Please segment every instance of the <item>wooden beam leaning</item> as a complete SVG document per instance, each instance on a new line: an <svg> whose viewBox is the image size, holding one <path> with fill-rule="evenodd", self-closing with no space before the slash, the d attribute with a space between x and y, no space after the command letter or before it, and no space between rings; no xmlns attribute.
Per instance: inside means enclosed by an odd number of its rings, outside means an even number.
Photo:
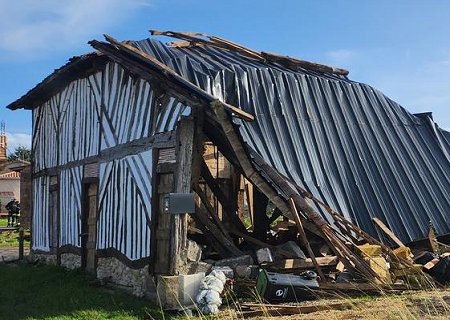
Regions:
<svg viewBox="0 0 450 320"><path fill-rule="evenodd" d="M307 249L309 255L322 281L326 281L325 275L323 273L318 263L310 245L305 233L301 220L299 216L293 199L291 198L290 197L289 202L291 209L292 214L297 226L298 231L301 239L302 239L303 244Z"/></svg>
<svg viewBox="0 0 450 320"><path fill-rule="evenodd" d="M330 215L334 218L336 223L340 226L345 226L345 229L349 229L369 243L381 246L383 252L390 256L393 260L403 265L407 266L412 267L412 262L406 259L398 257L399 256L395 255L391 248L379 241L357 226L347 219L341 214L335 211L330 207L321 201L305 190L296 185L297 190L305 197L310 199L325 208ZM341 227L340 230L345 232Z"/></svg>
<svg viewBox="0 0 450 320"><path fill-rule="evenodd" d="M339 258L348 270L354 271L356 269L369 280L377 279L383 281L369 266L365 261L355 255L335 233L328 222L308 204L306 200L301 196L298 193L293 187L288 184L288 179L284 178L275 170L264 161L257 153L252 151L251 154L254 160L270 178L273 181L290 197L294 200L295 204L307 218L310 221L314 224L319 231L320 236L325 240L333 251Z"/></svg>
<svg viewBox="0 0 450 320"><path fill-rule="evenodd" d="M290 211L286 203L260 175L253 167L246 153L238 135L236 133L232 124L229 120L220 101L214 101L210 106L216 115L217 119L223 130L227 139L231 146L247 179L252 182L253 185L260 189L263 193L267 195L270 201L276 205L283 213L290 215Z"/></svg>
<svg viewBox="0 0 450 320"><path fill-rule="evenodd" d="M173 70L152 56L126 43L122 43L113 38L108 35L104 35L107 41L118 48L138 58L143 60L153 67L153 69L159 72L172 82L174 82L195 93L202 99L208 102L216 101L217 99L196 85L185 79ZM248 121L253 121L254 117L253 115L240 109L240 108L233 106L224 102L220 102L222 105L236 116Z"/></svg>
<svg viewBox="0 0 450 320"><path fill-rule="evenodd" d="M196 213L192 215L195 221L200 224L201 230L207 234L206 240L217 250L220 255L224 258L243 255L243 253L238 249L235 246L229 239L225 237L221 230L210 220L209 215L206 208L202 202L196 209Z"/></svg>
<svg viewBox="0 0 450 320"><path fill-rule="evenodd" d="M405 246L399 238L378 218L374 216L373 221L376 225L378 227L396 244L400 247L405 247Z"/></svg>
<svg viewBox="0 0 450 320"><path fill-rule="evenodd" d="M193 189L198 196L205 207L207 211L214 221L215 223L223 233L226 238L231 241L231 239L228 235L228 231L225 228L214 210L214 209L211 205L206 195L203 191L198 184L193 184Z"/></svg>

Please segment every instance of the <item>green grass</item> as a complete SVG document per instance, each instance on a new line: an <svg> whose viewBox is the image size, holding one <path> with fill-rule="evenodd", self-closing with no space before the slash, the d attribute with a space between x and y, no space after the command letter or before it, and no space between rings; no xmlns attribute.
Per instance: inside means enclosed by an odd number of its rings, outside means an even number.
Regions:
<svg viewBox="0 0 450 320"><path fill-rule="evenodd" d="M0 247L18 247L19 243L18 239L19 235L18 231L5 231L0 233ZM6 227L7 225L7 219L3 218L1 219L0 220L0 227ZM29 241L25 240L24 245L25 247L29 247L30 245ZM29 230L25 230L25 236L29 236Z"/></svg>
<svg viewBox="0 0 450 320"><path fill-rule="evenodd" d="M123 319L127 320L138 319L159 319L157 308L151 308L149 302L126 294L101 287L94 286L92 277L80 271L67 271L59 267L23 264L21 265L0 265L0 319L8 319L12 320L19 319L27 320L36 319Z"/></svg>

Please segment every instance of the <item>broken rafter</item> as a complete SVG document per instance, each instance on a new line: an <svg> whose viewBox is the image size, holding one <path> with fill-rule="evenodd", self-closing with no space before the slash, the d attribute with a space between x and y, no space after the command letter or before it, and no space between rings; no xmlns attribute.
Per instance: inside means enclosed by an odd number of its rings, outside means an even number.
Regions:
<svg viewBox="0 0 450 320"><path fill-rule="evenodd" d="M349 71L344 69L298 59L283 55L281 55L265 52L259 52L225 39L215 36L208 35L203 33L187 32L160 31L154 30L150 30L151 35L162 35L176 38L184 40L181 46L185 47L191 45L207 45L212 47L216 47L227 50L237 52L243 56L252 59L263 62L270 62L279 64L297 71L300 68L324 73L328 73L346 76L349 74ZM206 37L209 41L205 39Z"/></svg>
<svg viewBox="0 0 450 320"><path fill-rule="evenodd" d="M305 246L312 261L322 281L326 281L326 279L318 263L310 245L305 233L301 220L299 216L293 199L291 198L290 197L289 202L292 214L297 226L299 234L304 246Z"/></svg>
<svg viewBox="0 0 450 320"><path fill-rule="evenodd" d="M226 113L219 101L215 101L209 105L217 117L218 122L222 128L224 133L224 136L228 141L233 151L244 174L249 181L269 198L269 200L283 212L290 215L290 211L286 203L258 172L254 169L252 164L249 159L241 141Z"/></svg>
<svg viewBox="0 0 450 320"><path fill-rule="evenodd" d="M349 73L349 71L344 69L311 62L297 59L287 56L280 55L266 52L261 52L261 56L264 57L267 61L279 63L286 66L293 68L301 68L325 73L329 73L347 76Z"/></svg>
<svg viewBox="0 0 450 320"><path fill-rule="evenodd" d="M374 216L373 221L376 225L378 227L397 245L400 247L405 247L405 246L399 238L378 218Z"/></svg>

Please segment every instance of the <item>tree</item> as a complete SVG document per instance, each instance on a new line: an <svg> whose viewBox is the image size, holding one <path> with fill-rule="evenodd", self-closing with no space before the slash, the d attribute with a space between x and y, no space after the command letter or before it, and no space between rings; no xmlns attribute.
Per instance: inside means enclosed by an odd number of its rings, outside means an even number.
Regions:
<svg viewBox="0 0 450 320"><path fill-rule="evenodd" d="M15 151L8 156L8 161L12 161L21 160L30 162L31 160L31 150L24 146L19 146L14 150Z"/></svg>

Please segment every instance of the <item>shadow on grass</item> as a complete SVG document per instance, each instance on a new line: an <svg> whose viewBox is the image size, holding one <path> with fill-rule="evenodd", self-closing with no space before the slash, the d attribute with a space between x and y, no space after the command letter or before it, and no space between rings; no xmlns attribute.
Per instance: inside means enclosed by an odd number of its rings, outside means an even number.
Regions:
<svg viewBox="0 0 450 320"><path fill-rule="evenodd" d="M152 308L148 301L131 296L124 293L93 286L94 278L80 271L67 271L59 267L23 264L21 265L0 265L0 319L100 319L160 319L161 315L156 308Z"/></svg>

